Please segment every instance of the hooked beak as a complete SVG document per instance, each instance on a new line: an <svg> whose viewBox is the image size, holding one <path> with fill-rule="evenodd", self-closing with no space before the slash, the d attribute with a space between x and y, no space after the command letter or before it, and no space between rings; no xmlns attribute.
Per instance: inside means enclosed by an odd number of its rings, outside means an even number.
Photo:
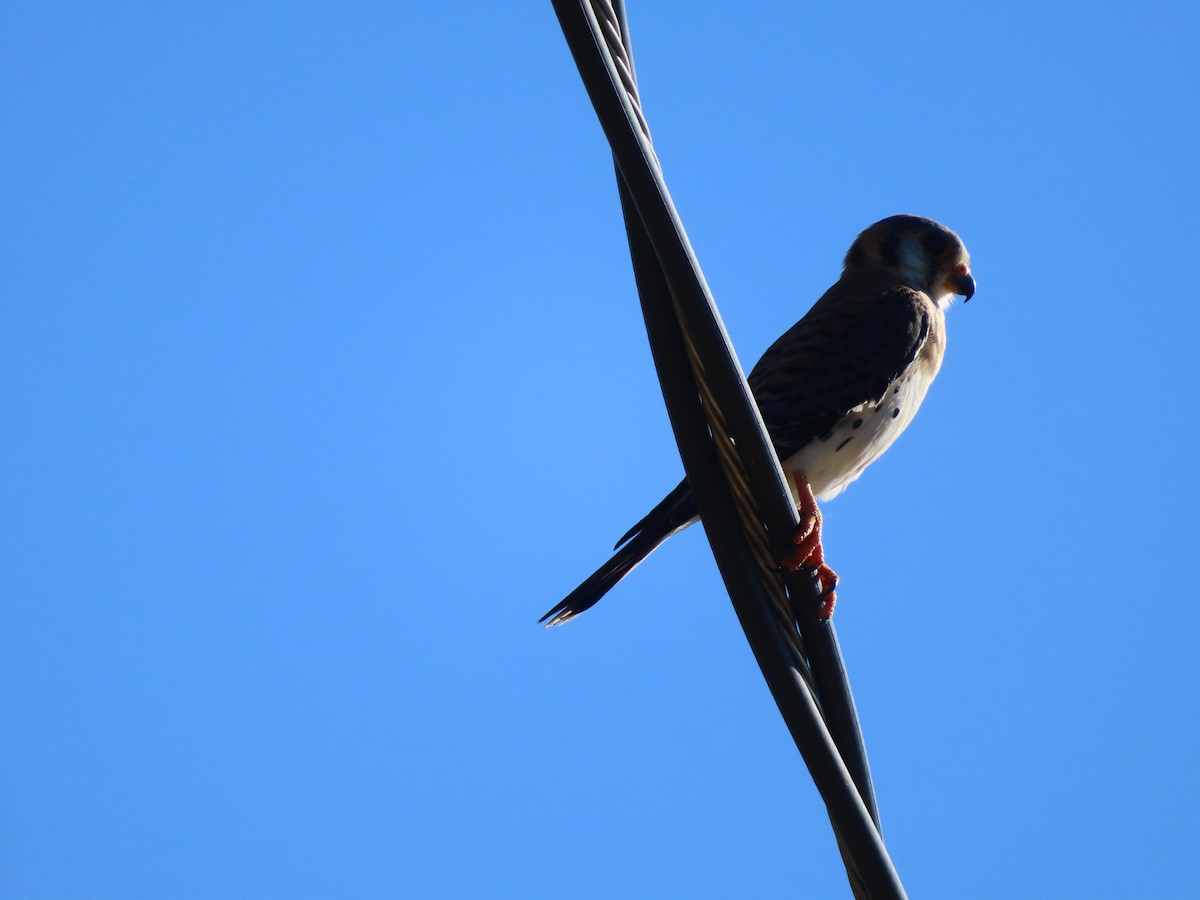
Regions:
<svg viewBox="0 0 1200 900"><path fill-rule="evenodd" d="M965 271L953 274L949 277L949 282L953 289L954 293L964 297L964 303L970 300L974 294L976 287L976 283L969 271L964 269Z"/></svg>

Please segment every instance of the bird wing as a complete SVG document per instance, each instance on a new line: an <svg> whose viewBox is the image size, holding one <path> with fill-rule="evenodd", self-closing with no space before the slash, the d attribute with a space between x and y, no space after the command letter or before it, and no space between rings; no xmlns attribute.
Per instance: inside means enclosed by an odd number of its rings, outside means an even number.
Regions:
<svg viewBox="0 0 1200 900"><path fill-rule="evenodd" d="M927 296L895 281L894 277L845 277L827 291L808 313L767 350L747 378L781 461L787 459L811 441L829 432L839 420L861 404L880 401L891 383L914 362L928 338L935 309Z"/></svg>

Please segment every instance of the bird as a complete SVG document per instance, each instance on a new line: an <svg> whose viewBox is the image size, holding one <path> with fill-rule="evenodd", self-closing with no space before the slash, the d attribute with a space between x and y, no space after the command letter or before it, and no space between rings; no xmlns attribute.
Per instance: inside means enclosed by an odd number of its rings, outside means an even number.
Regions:
<svg viewBox="0 0 1200 900"><path fill-rule="evenodd" d="M956 233L930 218L904 214L884 218L860 232L845 255L841 275L800 320L767 348L747 379L801 516L791 552L780 564L795 570L807 566L817 571L824 599L819 615L827 619L832 615L837 577L825 562L821 538L821 514L816 501L833 499L885 452L910 423L941 366L946 346L945 311L958 295L969 301L976 287L966 246ZM699 520L698 511L686 478L616 542L613 556L539 620L548 627L563 624L589 609L669 537Z"/></svg>

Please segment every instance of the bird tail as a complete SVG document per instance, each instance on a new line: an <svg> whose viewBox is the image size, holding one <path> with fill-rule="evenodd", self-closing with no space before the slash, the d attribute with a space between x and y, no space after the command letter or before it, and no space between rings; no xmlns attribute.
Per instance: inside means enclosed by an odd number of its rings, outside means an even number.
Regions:
<svg viewBox="0 0 1200 900"><path fill-rule="evenodd" d="M589 609L669 537L692 523L697 515L686 479L617 542L613 556L539 620L547 627L564 623Z"/></svg>

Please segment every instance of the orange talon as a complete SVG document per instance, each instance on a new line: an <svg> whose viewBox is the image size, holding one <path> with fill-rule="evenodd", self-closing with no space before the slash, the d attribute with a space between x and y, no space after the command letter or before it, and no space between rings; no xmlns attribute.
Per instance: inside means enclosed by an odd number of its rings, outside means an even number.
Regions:
<svg viewBox="0 0 1200 900"><path fill-rule="evenodd" d="M836 587L839 577L826 565L822 562L817 568L817 575L821 585L824 601L818 615L819 620L827 620L831 619L837 600Z"/></svg>
<svg viewBox="0 0 1200 900"><path fill-rule="evenodd" d="M820 584L823 603L817 617L823 620L830 619L837 601L836 590L839 576L825 563L821 535L822 517L811 488L802 472L797 472L792 475L797 490L799 523L792 539L794 550L781 561L781 565L794 572L806 567L815 570Z"/></svg>

